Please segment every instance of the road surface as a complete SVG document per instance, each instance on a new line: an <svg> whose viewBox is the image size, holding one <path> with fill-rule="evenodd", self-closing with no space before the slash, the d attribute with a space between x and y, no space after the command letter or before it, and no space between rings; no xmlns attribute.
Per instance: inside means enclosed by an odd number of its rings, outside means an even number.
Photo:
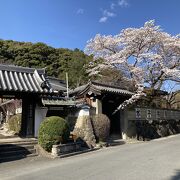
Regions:
<svg viewBox="0 0 180 180"><path fill-rule="evenodd" d="M100 150L88 153L62 159L50 159L38 157L34 158L28 158L17 161L9 162L0 164L0 180L4 180L8 179L15 180L180 180L180 135L176 135L168 138L160 139L154 141L137 143L133 144L128 144L112 147L104 148Z"/></svg>

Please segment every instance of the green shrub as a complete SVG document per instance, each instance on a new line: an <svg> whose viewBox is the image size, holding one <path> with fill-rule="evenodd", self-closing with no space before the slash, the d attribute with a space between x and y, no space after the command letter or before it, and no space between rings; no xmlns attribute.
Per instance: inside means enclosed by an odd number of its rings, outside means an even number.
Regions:
<svg viewBox="0 0 180 180"><path fill-rule="evenodd" d="M110 121L108 117L106 115L102 114L98 114L93 116L92 117L92 123L94 132L97 142L102 141L106 141L109 136L110 128Z"/></svg>
<svg viewBox="0 0 180 180"><path fill-rule="evenodd" d="M52 117L47 117L40 125L40 126L38 134L38 142L41 146L43 148L47 151L50 152L52 148L53 145L58 144L63 142L63 143L67 141L69 137L70 133L69 126L67 122L62 118L57 116L50 116Z"/></svg>
<svg viewBox="0 0 180 180"><path fill-rule="evenodd" d="M21 114L16 114L18 115L13 115L8 121L8 126L10 131L13 131L17 134L19 134L21 129Z"/></svg>

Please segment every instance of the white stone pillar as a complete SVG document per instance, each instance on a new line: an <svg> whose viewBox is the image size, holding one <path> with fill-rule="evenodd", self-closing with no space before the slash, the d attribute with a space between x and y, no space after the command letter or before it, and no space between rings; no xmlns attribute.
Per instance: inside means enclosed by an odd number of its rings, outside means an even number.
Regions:
<svg viewBox="0 0 180 180"><path fill-rule="evenodd" d="M101 114L102 112L102 104L101 100L97 99L96 100L96 114Z"/></svg>
<svg viewBox="0 0 180 180"><path fill-rule="evenodd" d="M122 110L120 111L121 117L121 127L122 135L122 139L126 140L127 138L127 130L128 126L127 111L126 110Z"/></svg>
<svg viewBox="0 0 180 180"><path fill-rule="evenodd" d="M6 123L9 121L10 117L10 111L8 109L6 112Z"/></svg>

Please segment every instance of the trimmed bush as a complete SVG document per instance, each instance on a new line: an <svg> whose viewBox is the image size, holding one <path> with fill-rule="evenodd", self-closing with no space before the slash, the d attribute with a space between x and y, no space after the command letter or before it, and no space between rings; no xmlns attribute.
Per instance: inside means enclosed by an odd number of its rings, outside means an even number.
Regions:
<svg viewBox="0 0 180 180"><path fill-rule="evenodd" d="M14 134L19 134L21 129L21 114L17 114L15 115L14 115L11 117L10 118L8 121L8 126L10 131L14 131L16 133Z"/></svg>
<svg viewBox="0 0 180 180"><path fill-rule="evenodd" d="M60 143L64 143L68 140L70 133L69 126L67 122L62 118L57 116L50 116L52 117L47 117L40 125L40 126L38 134L38 142L41 146L44 149L49 152L51 151L53 145L59 144Z"/></svg>
<svg viewBox="0 0 180 180"><path fill-rule="evenodd" d="M102 141L107 141L108 136L109 138L110 126L110 121L108 117L104 114L99 114L92 116L92 123L94 131L94 132L97 142Z"/></svg>

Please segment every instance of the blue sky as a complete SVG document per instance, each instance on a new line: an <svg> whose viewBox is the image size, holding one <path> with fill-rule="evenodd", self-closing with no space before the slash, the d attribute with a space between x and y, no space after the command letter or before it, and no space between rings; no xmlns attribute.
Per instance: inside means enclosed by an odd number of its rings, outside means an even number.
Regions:
<svg viewBox="0 0 180 180"><path fill-rule="evenodd" d="M157 24L161 26L164 31L174 35L180 33L180 0L0 0L0 39L34 42L43 42L51 46L55 47L72 48L70 49L78 48L83 50L87 41L98 33L103 34L110 34L114 35L118 33L123 29L129 27L141 27L147 20L155 19Z"/></svg>

